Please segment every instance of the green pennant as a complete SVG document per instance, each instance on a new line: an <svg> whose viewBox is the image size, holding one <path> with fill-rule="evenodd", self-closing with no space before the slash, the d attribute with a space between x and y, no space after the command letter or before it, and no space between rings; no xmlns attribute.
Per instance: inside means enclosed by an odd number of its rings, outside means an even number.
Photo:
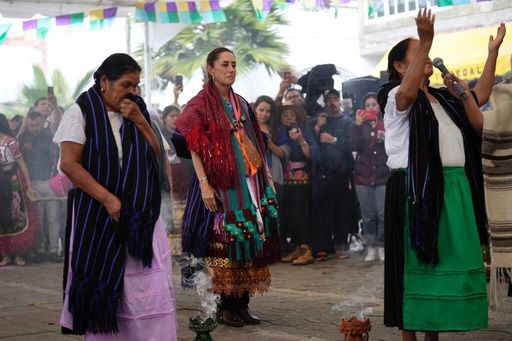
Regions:
<svg viewBox="0 0 512 341"><path fill-rule="evenodd" d="M11 24L0 24L0 46L4 42L11 27Z"/></svg>

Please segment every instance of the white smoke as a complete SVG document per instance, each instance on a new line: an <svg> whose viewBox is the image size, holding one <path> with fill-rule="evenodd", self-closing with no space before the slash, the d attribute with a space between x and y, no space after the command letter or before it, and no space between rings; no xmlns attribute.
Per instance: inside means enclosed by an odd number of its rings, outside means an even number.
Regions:
<svg viewBox="0 0 512 341"><path fill-rule="evenodd" d="M212 292L212 276L207 272L204 261L203 259L194 257L193 255L184 256L180 257L179 263L182 268L189 267L193 272L192 276L188 279L184 279L186 286L194 288L200 299L202 310L204 314L202 318L203 321L209 318L216 319L217 306L220 301L220 296Z"/></svg>

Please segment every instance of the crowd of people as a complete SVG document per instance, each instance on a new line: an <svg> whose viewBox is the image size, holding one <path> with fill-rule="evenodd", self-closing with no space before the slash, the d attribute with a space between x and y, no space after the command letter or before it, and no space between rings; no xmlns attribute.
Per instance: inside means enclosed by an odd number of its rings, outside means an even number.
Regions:
<svg viewBox="0 0 512 341"><path fill-rule="evenodd" d="M178 103L182 85L174 87L174 101L161 112L148 110L139 93L140 66L127 54L115 54L107 58L94 74L94 85L63 113L52 92L36 101L25 117L0 115L0 207L11 214L0 214L0 266L44 259L64 263L65 298L61 321L64 333L87 334L90 339L147 339L150 332L155 339L176 339L176 321L167 232L174 228L172 219L162 220L175 200L187 201L181 228L183 254L202 258L213 277L213 292L221 296L217 317L221 323L235 327L261 322L249 309L250 298L255 292L266 293L271 281L269 266L279 261L301 267L319 261L347 259L351 236L362 235L366 249L364 261L385 261L385 324L403 329L403 340L416 340L415 331L426 331L426 340L437 340L439 331L483 329L487 324L486 287L481 248L487 237L480 151L483 117L479 107L487 102L492 88L498 50L506 31L502 24L495 39L489 41L489 55L482 76L473 88L452 74L444 75L445 89L428 87L433 65L428 56L434 35L434 15L423 9L416 19L419 40L410 38L400 42L389 52L389 81L379 91L366 93L355 109L354 97L331 88L322 90L323 105L308 106L294 76L284 76L275 99L264 94L251 104L231 88L236 79L236 56L228 48L216 48L207 57L208 78L202 90L182 107ZM463 95L453 87L456 81L463 89ZM184 277L192 275L191 271L181 271Z"/></svg>

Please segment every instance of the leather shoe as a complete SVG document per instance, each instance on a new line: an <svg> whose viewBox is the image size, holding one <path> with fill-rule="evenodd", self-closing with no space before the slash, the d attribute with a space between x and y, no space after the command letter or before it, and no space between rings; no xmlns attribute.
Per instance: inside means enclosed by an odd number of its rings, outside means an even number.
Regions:
<svg viewBox="0 0 512 341"><path fill-rule="evenodd" d="M218 312L217 316L220 323L228 326L235 327L242 327L244 326L244 322L234 311L230 310L222 310Z"/></svg>
<svg viewBox="0 0 512 341"><path fill-rule="evenodd" d="M245 324L256 325L260 324L261 323L260 319L256 316L252 314L248 308L246 308L238 310L238 316L242 319Z"/></svg>

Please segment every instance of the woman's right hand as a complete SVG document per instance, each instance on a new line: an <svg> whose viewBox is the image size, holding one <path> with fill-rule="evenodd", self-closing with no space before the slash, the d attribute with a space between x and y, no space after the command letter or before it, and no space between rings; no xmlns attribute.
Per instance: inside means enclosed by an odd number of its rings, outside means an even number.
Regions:
<svg viewBox="0 0 512 341"><path fill-rule="evenodd" d="M114 195L110 193L109 194L102 204L106 209L110 216L111 215L114 220L114 221L119 222L121 209L121 202L119 198L118 198Z"/></svg>
<svg viewBox="0 0 512 341"><path fill-rule="evenodd" d="M367 117L367 114L365 110L359 110L356 112L355 123L356 125L360 126L363 124Z"/></svg>
<svg viewBox="0 0 512 341"><path fill-rule="evenodd" d="M431 15L431 10L425 8L419 10L418 15L415 19L419 38L420 42L432 42L434 35L434 29L435 15Z"/></svg>
<svg viewBox="0 0 512 341"><path fill-rule="evenodd" d="M217 200L221 198L219 196L218 194L212 186L206 181L200 183L200 187L203 201L205 206L208 210L212 212L216 212L218 208L217 204Z"/></svg>

